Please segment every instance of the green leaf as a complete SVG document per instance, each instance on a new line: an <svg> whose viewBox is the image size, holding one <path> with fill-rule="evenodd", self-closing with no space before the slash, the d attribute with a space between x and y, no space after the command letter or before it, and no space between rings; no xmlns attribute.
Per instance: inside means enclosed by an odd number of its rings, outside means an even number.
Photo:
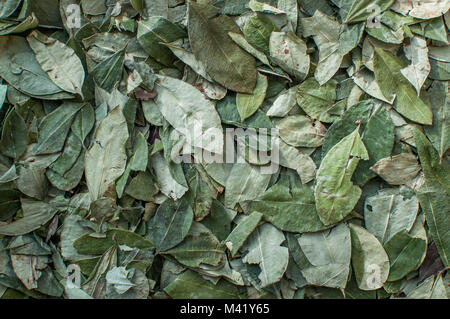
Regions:
<svg viewBox="0 0 450 319"><path fill-rule="evenodd" d="M436 0L418 5L399 0L158 0L102 1L91 0L0 0L0 243L0 298L138 299L196 298L369 299L446 298L449 235L448 84L450 77L448 1ZM81 289L70 286L81 267ZM201 313L189 303L180 313Z"/></svg>
<svg viewBox="0 0 450 319"><path fill-rule="evenodd" d="M85 152L83 149L82 151L71 168L67 170L64 174L60 174L51 169L47 169L46 175L51 184L60 190L65 191L69 191L76 187L79 184L84 172L85 156Z"/></svg>
<svg viewBox="0 0 450 319"><path fill-rule="evenodd" d="M301 21L303 36L308 37L312 36L319 49L319 61L314 74L317 81L321 86L328 82L337 72L343 60L343 55L339 52L340 44L340 39L341 25L336 21L327 16L318 10L317 10L311 18L302 18Z"/></svg>
<svg viewBox="0 0 450 319"><path fill-rule="evenodd" d="M412 228L417 216L419 207L417 197L406 198L395 189L387 189L381 191L374 196L368 197L365 202L364 215L366 227L368 231L375 235L382 244L386 243L389 240L397 233L403 230L409 232Z"/></svg>
<svg viewBox="0 0 450 319"><path fill-rule="evenodd" d="M233 209L236 204L242 201L251 200L256 198L265 191L269 183L271 176L270 174L261 174L260 168L246 163L235 163L232 168L225 185L225 206L229 208Z"/></svg>
<svg viewBox="0 0 450 319"><path fill-rule="evenodd" d="M145 20L138 22L138 27L137 38L140 44L148 54L158 62L167 66L171 66L175 58L169 49L163 45L165 43L169 43L181 38L186 37L186 32L178 25L162 17L156 16Z"/></svg>
<svg viewBox="0 0 450 319"><path fill-rule="evenodd" d="M266 55L262 52L252 46L245 38L242 34L233 32L229 32L228 34L233 41L243 49L250 54L268 66L271 67L270 63Z"/></svg>
<svg viewBox="0 0 450 319"><path fill-rule="evenodd" d="M153 196L160 192L156 182L150 173L146 172L139 172L131 181L127 187L125 191L126 194L138 200L146 201L148 202L153 200Z"/></svg>
<svg viewBox="0 0 450 319"><path fill-rule="evenodd" d="M200 224L195 222L184 240L180 244L173 248L164 252L164 256L168 254L174 257L180 263L188 267L198 267L202 264L217 266L222 260L224 256L224 248L206 227Z"/></svg>
<svg viewBox="0 0 450 319"><path fill-rule="evenodd" d="M87 257L78 253L76 249L73 245L74 241L84 235L92 232L93 223L89 221L84 219L79 215L72 214L66 217L63 222L61 236L61 256L66 259L73 260L79 260ZM88 192L85 197L89 200L87 204L87 209L89 209L90 199Z"/></svg>
<svg viewBox="0 0 450 319"><path fill-rule="evenodd" d="M104 253L98 261L94 269L87 280L82 284L82 289L91 296L97 299L101 299L105 297L106 293L105 291L106 279L104 278L106 273L114 267L117 266L117 254L118 246L115 244L106 251Z"/></svg>
<svg viewBox="0 0 450 319"><path fill-rule="evenodd" d="M332 80L322 86L313 78L309 78L298 87L297 96L297 103L311 118L316 119L322 122L329 123L333 122L343 113L345 105L341 107L340 103L335 103L337 82Z"/></svg>
<svg viewBox="0 0 450 319"><path fill-rule="evenodd" d="M362 22L368 20L372 15L376 7L376 13L380 14L391 7L395 0L350 0L351 4L350 8L347 13L345 19L345 23Z"/></svg>
<svg viewBox="0 0 450 319"><path fill-rule="evenodd" d="M173 44L183 44L178 42L180 41L176 41L170 44L165 44L165 46L171 50L173 54L177 57L187 65L191 67L196 73L200 75L204 78L209 81L213 81L207 73L206 69L207 69L205 64L198 60L197 59L193 53L186 50Z"/></svg>
<svg viewBox="0 0 450 319"><path fill-rule="evenodd" d="M159 251L166 251L174 247L178 244L181 243L186 236L193 222L193 213L192 209L187 201L183 200L176 202L167 198L158 208L155 214L149 223L148 227L150 232L149 237Z"/></svg>
<svg viewBox="0 0 450 319"><path fill-rule="evenodd" d="M8 86L6 85L0 84L0 111L5 102L7 94L7 90Z"/></svg>
<svg viewBox="0 0 450 319"><path fill-rule="evenodd" d="M316 178L316 165L310 156L306 155L311 153L310 149L307 148L302 150L291 146L285 143L280 139L279 139L274 143L278 144L279 152L279 165L292 169L296 171L300 177L303 184L308 183ZM277 162L276 158L272 160L272 164ZM276 152L276 145L274 149Z"/></svg>
<svg viewBox="0 0 450 319"><path fill-rule="evenodd" d="M341 55L345 56L358 46L362 39L365 28L365 24L363 23L352 25L344 25L339 37L340 46L338 51Z"/></svg>
<svg viewBox="0 0 450 319"><path fill-rule="evenodd" d="M216 107L222 122L225 124L233 125L234 126L244 128L265 128L270 129L272 128L272 124L268 117L259 109L249 118L246 121L242 122L236 105L236 99L234 95L229 95L225 97L225 98L218 102Z"/></svg>
<svg viewBox="0 0 450 319"><path fill-rule="evenodd" d="M63 176L67 171L71 169L77 160L82 151L82 145L80 140L71 132L68 136L64 146L64 148L61 154L56 161L49 165L49 169L50 168L57 173Z"/></svg>
<svg viewBox="0 0 450 319"><path fill-rule="evenodd" d="M20 157L25 151L28 143L28 132L27 127L23 119L18 112L14 109L9 112L4 121L2 132L2 137L0 143L0 149L3 154L9 157L16 159Z"/></svg>
<svg viewBox="0 0 450 319"><path fill-rule="evenodd" d="M272 21L266 17L262 15L254 15L247 20L243 29L243 33L245 37L249 44L258 50L266 54L270 54L269 45L270 37L272 32L277 31L276 27Z"/></svg>
<svg viewBox="0 0 450 319"><path fill-rule="evenodd" d="M18 90L27 94L38 96L44 96L62 92L62 89L55 84L41 68L25 38L17 36L2 36L0 39L0 50L2 53L0 56L0 76L11 85ZM20 51L20 55L16 53Z"/></svg>
<svg viewBox="0 0 450 319"><path fill-rule="evenodd" d="M449 263L450 254L450 232L448 226L450 222L450 216L449 211L450 203L450 199L447 193L442 188L435 185L430 185L427 182L417 193L421 208L425 214L427 224L429 228L429 232L437 248L442 261L445 266L449 268L450 262Z"/></svg>
<svg viewBox="0 0 450 319"><path fill-rule="evenodd" d="M257 228L248 239L247 244L243 247L249 252L243 257L242 262L250 264L258 264L261 271L258 277L261 282L261 289L280 281L287 268L289 256L288 248L279 246L286 240L282 232L270 224L266 223Z"/></svg>
<svg viewBox="0 0 450 319"><path fill-rule="evenodd" d="M377 99L393 105L394 99L395 101L396 96L392 96L389 100L384 96L377 81L376 82L375 76L372 72L366 69L360 69L357 73L353 74L352 78L356 85L362 90L371 96Z"/></svg>
<svg viewBox="0 0 450 319"><path fill-rule="evenodd" d="M87 103L83 107L80 111L76 116L72 124L71 129L73 133L80 141L83 145L86 138L93 128L95 123L95 113L93 108L91 104Z"/></svg>
<svg viewBox="0 0 450 319"><path fill-rule="evenodd" d="M255 199L248 201L248 207L244 206L246 211L257 211L263 214L265 220L271 223L275 226L284 231L299 233L319 231L328 228L323 225L318 216L316 211L313 191L308 186L294 187L290 188L280 182L270 188L262 195Z"/></svg>
<svg viewBox="0 0 450 319"><path fill-rule="evenodd" d="M0 220L5 220L13 216L17 211L20 207L20 192L13 190L1 190L0 193Z"/></svg>
<svg viewBox="0 0 450 319"><path fill-rule="evenodd" d="M270 42L269 47L270 55L272 58L283 70L299 79L305 79L309 72L310 64L310 58L307 52L307 47L304 41L291 32L288 33L284 32L272 32L270 36Z"/></svg>
<svg viewBox="0 0 450 319"><path fill-rule="evenodd" d="M45 168L38 167L33 165L27 167L25 166L20 168L19 173L19 177L16 181L17 188L24 194L30 197L40 200L44 200L48 192L48 188L47 181L45 177Z"/></svg>
<svg viewBox="0 0 450 319"><path fill-rule="evenodd" d="M430 88L426 91L423 92L423 98L431 107L433 114L434 126L425 126L424 131L439 154L441 159L450 147L450 96L448 92L448 82L434 81Z"/></svg>
<svg viewBox="0 0 450 319"><path fill-rule="evenodd" d="M367 160L369 159L367 151L359 134L359 126L354 132L344 138L329 151L322 161L317 174L317 181L315 189L316 207L320 220L326 225L334 224L340 221L348 215L354 208L361 195L361 189L352 183L351 178L360 160L360 159Z"/></svg>
<svg viewBox="0 0 450 319"><path fill-rule="evenodd" d="M262 104L265 98L268 85L267 77L258 73L256 85L254 91L250 94L237 93L236 98L236 103L239 113L242 122L254 114L259 108Z"/></svg>
<svg viewBox="0 0 450 319"><path fill-rule="evenodd" d="M83 103L65 102L44 118L39 127L39 131L38 142L34 150L35 155L56 153L63 149L66 138L76 114L84 105Z"/></svg>
<svg viewBox="0 0 450 319"><path fill-rule="evenodd" d="M91 236L90 234L85 234L81 236L73 242L73 246L80 254L89 255L98 255L103 254L117 243L119 245L125 245L132 248L147 249L153 249L154 245L150 241L135 233L124 229L111 229L106 232L104 237Z"/></svg>
<svg viewBox="0 0 450 319"><path fill-rule="evenodd" d="M354 174L354 180L357 185L364 185L367 181L376 176L368 169L373 165L377 163L377 161L390 155L394 144L394 125L384 105L371 100L366 100L355 105L348 109L342 116L342 117L334 122L327 132L322 150L322 159L327 153L327 152L343 138L355 130L358 125L360 125L361 138L367 150L370 159L359 164Z"/></svg>
<svg viewBox="0 0 450 319"><path fill-rule="evenodd" d="M293 30L297 30L298 10L298 5L297 0L278 0L277 7L280 10L286 12L288 18L292 25Z"/></svg>
<svg viewBox="0 0 450 319"><path fill-rule="evenodd" d="M447 160L441 163L440 158L438 153L424 134L417 129L413 128L414 139L417 147L417 150L421 164L426 180L430 183L436 183L440 185L449 195L450 193L450 166Z"/></svg>
<svg viewBox="0 0 450 319"><path fill-rule="evenodd" d="M225 240L231 231L231 223L237 213L233 210L225 208L221 202L217 200L212 200L211 212L201 221L220 241Z"/></svg>
<svg viewBox="0 0 450 319"><path fill-rule="evenodd" d="M37 27L39 23L39 22L34 12L31 12L31 14L23 18L23 14L27 14L23 11L22 18L21 20L10 23L8 23L4 26L0 32L1 37L2 36L12 34L19 34L26 31Z"/></svg>
<svg viewBox="0 0 450 319"><path fill-rule="evenodd" d="M205 279L197 273L188 269L172 281L164 290L169 296L175 299L239 299L239 293L237 287L223 279L216 284L214 284L210 281Z"/></svg>
<svg viewBox="0 0 450 319"><path fill-rule="evenodd" d="M344 224L340 224L332 229L313 233L303 234L298 238L298 242L301 248L302 258L299 265L302 273L309 284L314 285L335 288L340 288L345 289L350 270L351 250L351 237L349 227Z"/></svg>
<svg viewBox="0 0 450 319"><path fill-rule="evenodd" d="M68 92L78 94L83 97L82 91L85 75L82 63L73 49L67 46L56 39L48 37L38 31L34 31L26 38L31 48L34 52L37 60L43 69L57 86Z"/></svg>
<svg viewBox="0 0 450 319"><path fill-rule="evenodd" d="M176 200L180 199L188 190L187 184L184 175L182 176L182 180L176 179L172 175L169 165L164 157L159 153L157 153L151 156L150 162L153 169L155 173L161 192L165 195Z"/></svg>
<svg viewBox="0 0 450 319"><path fill-rule="evenodd" d="M223 147L223 133L220 119L213 103L205 98L203 94L194 87L180 80L163 76L158 76L158 80L155 84L156 91L158 95L155 101L160 111L166 120L177 130L182 134L191 139L187 141L192 145L196 146L208 151L222 153ZM212 140L211 136L216 138Z"/></svg>
<svg viewBox="0 0 450 319"><path fill-rule="evenodd" d="M164 118L155 102L153 100L150 100L146 101L142 101L142 107L146 121L153 125L158 126L162 126Z"/></svg>
<svg viewBox="0 0 450 319"><path fill-rule="evenodd" d="M125 189L129 177L132 170L137 171L145 172L147 168L148 160L148 145L146 140L144 136L140 133L136 137L135 143L133 146L135 150L133 155L127 165L124 172L121 177L117 180L116 185L116 191L119 198L121 198ZM151 190L154 186L149 185Z"/></svg>
<svg viewBox="0 0 450 319"><path fill-rule="evenodd" d="M359 289L364 290L375 290L381 288L388 278L389 270L389 260L387 255L377 238L365 229L359 226L353 224L349 224L351 234L352 250L352 263Z"/></svg>
<svg viewBox="0 0 450 319"><path fill-rule="evenodd" d="M230 251L233 258L239 250L243 245L249 236L254 230L258 225L263 215L256 211L255 211L248 216L244 217L242 221L241 220L225 240L225 243Z"/></svg>
<svg viewBox="0 0 450 319"><path fill-rule="evenodd" d="M434 40L444 43L448 45L449 43L446 33L446 25L449 22L444 21L444 16L440 17L436 17L430 21L426 21L421 23L410 26L410 30L415 34Z"/></svg>
<svg viewBox="0 0 450 319"><path fill-rule="evenodd" d="M277 125L280 137L283 141L292 146L299 147L309 147L314 148L322 145L327 130L325 126L318 121L313 121L307 117L302 115L296 115L294 116L288 116L281 120Z"/></svg>
<svg viewBox="0 0 450 319"><path fill-rule="evenodd" d="M90 15L100 15L105 13L107 9L104 2L102 1L85 0L81 0L81 3L83 8L83 12Z"/></svg>
<svg viewBox="0 0 450 319"><path fill-rule="evenodd" d="M374 69L376 80L384 96L388 98L396 94L397 95L394 107L398 112L413 121L421 124L430 125L433 123L433 115L430 107L423 102L417 95L412 85L405 79L400 71L403 69L402 65L398 58L395 57L382 49L375 48Z"/></svg>
<svg viewBox="0 0 450 319"><path fill-rule="evenodd" d="M129 165L130 165L131 170L136 171L140 171L144 172L146 170L148 162L148 153L149 153L147 141L143 134L142 133L138 133L135 140L135 146L134 144L135 151L133 155L130 159Z"/></svg>
<svg viewBox="0 0 450 319"><path fill-rule="evenodd" d="M207 73L217 82L228 89L238 92L250 94L255 89L257 75L254 58L243 50L228 36L228 32L240 33L239 28L230 17L223 15L216 16L218 10L212 6L189 2L188 7L188 17L189 21L188 30L189 38L192 50L197 59L206 65Z"/></svg>
<svg viewBox="0 0 450 319"><path fill-rule="evenodd" d="M5 0L7 1L2 1L2 3L0 3L0 18L5 19L3 18L7 18L14 13L14 11L18 8L22 1L20 0Z"/></svg>
<svg viewBox="0 0 450 319"><path fill-rule="evenodd" d="M114 54L108 58L97 64L91 71L89 75L92 77L96 84L105 90L111 92L116 83L121 79L122 75L126 49L125 48L118 51Z"/></svg>
<svg viewBox="0 0 450 319"><path fill-rule="evenodd" d="M384 244L384 248L389 257L390 265L390 271L388 279L389 282L395 281L401 279L411 272L419 267L425 257L427 245L427 239L425 230L420 221L417 221L410 233L404 230L397 233L388 241Z"/></svg>
<svg viewBox="0 0 450 319"><path fill-rule="evenodd" d="M392 44L401 44L404 40L405 36L404 32L402 28L396 29L398 30L393 30L383 24L380 24L380 25L373 28L367 28L366 31L369 35L376 39L385 43Z"/></svg>
<svg viewBox="0 0 450 319"><path fill-rule="evenodd" d="M107 115L100 123L96 131L94 139L89 149L86 154L85 167L85 175L92 202L99 199L113 186L116 179L121 176L125 169L127 158L125 151L125 145L128 139L128 132L125 118L119 106L118 106Z"/></svg>
<svg viewBox="0 0 450 319"><path fill-rule="evenodd" d="M187 179L189 184L190 190L189 199L192 203L195 219L196 221L200 221L204 219L210 212L213 200L217 198L217 191L213 182L206 172L200 165L196 165L195 168L193 166L187 173Z"/></svg>
<svg viewBox="0 0 450 319"><path fill-rule="evenodd" d="M49 221L50 221L57 212L57 209L51 205L41 201L36 201L31 199L23 198L22 197L21 201L23 213L23 217L11 223L6 223L0 222L0 235L15 236L24 235L33 231L36 230Z"/></svg>
<svg viewBox="0 0 450 319"><path fill-rule="evenodd" d="M425 280L407 294L407 299L448 299L448 296L445 284L443 278L441 274L435 276L431 276Z"/></svg>

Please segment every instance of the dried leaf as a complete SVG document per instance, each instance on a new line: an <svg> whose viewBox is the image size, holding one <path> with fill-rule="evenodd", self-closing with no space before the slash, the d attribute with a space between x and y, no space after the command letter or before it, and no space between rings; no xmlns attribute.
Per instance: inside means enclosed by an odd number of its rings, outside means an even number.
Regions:
<svg viewBox="0 0 450 319"><path fill-rule="evenodd" d="M120 176L124 172L127 159L125 151L125 144L128 138L128 133L125 118L119 107L115 107L101 122L96 131L94 141L86 154L85 167L85 174L87 183L92 202L102 197Z"/></svg>
<svg viewBox="0 0 450 319"><path fill-rule="evenodd" d="M33 31L27 38L28 43L34 52L37 60L43 69L57 86L68 92L78 94L83 97L82 89L85 76L83 66L80 60L73 49L55 39L47 37L43 34L37 31Z"/></svg>
<svg viewBox="0 0 450 319"><path fill-rule="evenodd" d="M239 29L230 17L223 15L216 16L217 9L211 6L190 2L188 6L188 17L190 22L188 26L188 32L193 52L197 59L206 65L207 73L217 82L228 89L242 93L252 93L256 84L256 71L254 58L243 50L231 40L227 32L232 32L239 33ZM207 51L204 47L208 47Z"/></svg>
<svg viewBox="0 0 450 319"><path fill-rule="evenodd" d="M249 238L245 248L249 251L244 257L242 261L245 263L254 264L258 264L261 270L261 272L258 277L261 282L261 287L265 287L280 281L288 265L288 248L279 246L286 240L283 233L270 224L266 223L258 227Z"/></svg>
<svg viewBox="0 0 450 319"><path fill-rule="evenodd" d="M352 183L351 178L360 160L368 160L369 158L367 151L359 134L359 126L354 132L344 138L329 151L322 161L317 174L317 181L315 189L316 207L321 221L326 225L334 224L340 221L350 213L361 196L361 189Z"/></svg>

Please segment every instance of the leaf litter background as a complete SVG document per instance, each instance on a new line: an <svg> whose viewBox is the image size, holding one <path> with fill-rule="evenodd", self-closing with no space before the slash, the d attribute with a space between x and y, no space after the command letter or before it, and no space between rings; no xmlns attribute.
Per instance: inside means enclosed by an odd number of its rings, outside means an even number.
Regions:
<svg viewBox="0 0 450 319"><path fill-rule="evenodd" d="M94 0L0 0L0 104L1 108L0 183L0 297L9 298L447 298L450 247L449 216L450 171L448 162L450 53L449 48L450 5L449 1L339 0L200 0L196 1L158 0L102 1ZM204 122L201 130L232 128L279 128L280 169L272 175L262 175L260 168L271 164L241 139L236 141L245 147L245 162L232 164L174 163L170 154L178 154L186 139L179 133L200 119ZM80 288L66 278L81 269ZM202 146L207 150L221 144L221 140Z"/></svg>

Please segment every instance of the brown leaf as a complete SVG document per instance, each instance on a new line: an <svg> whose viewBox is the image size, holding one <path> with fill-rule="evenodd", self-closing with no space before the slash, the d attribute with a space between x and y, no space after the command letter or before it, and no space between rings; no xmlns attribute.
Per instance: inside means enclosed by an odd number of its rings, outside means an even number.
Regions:
<svg viewBox="0 0 450 319"><path fill-rule="evenodd" d="M135 96L137 99L146 101L152 99L153 99L157 96L157 92L155 91L153 91L149 92L144 90L140 88L138 88L135 92Z"/></svg>
<svg viewBox="0 0 450 319"><path fill-rule="evenodd" d="M428 245L426 257L423 262L419 270L419 282L420 282L432 275L436 275L446 268L445 267L439 255L436 247L434 243Z"/></svg>

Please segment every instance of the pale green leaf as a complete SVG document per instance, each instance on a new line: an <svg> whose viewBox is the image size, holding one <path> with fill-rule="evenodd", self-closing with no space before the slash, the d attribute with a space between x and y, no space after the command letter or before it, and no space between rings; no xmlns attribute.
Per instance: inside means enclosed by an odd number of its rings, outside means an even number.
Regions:
<svg viewBox="0 0 450 319"><path fill-rule="evenodd" d="M313 285L345 289L350 270L351 250L351 238L349 226L341 224L332 229L314 233L302 234L298 239L299 244L304 258L299 266L303 275L309 284Z"/></svg>
<svg viewBox="0 0 450 319"><path fill-rule="evenodd" d="M340 221L352 211L361 195L361 189L352 183L351 178L361 158L368 161L369 157L367 151L359 134L359 126L354 132L344 138L330 150L323 159L317 172L317 181L315 189L316 207L317 211L322 222L326 225L334 224Z"/></svg>
<svg viewBox="0 0 450 319"><path fill-rule="evenodd" d="M172 200L168 199L159 206L155 214L149 223L148 227L150 232L149 235L151 240L159 251L165 251L172 248L183 241L191 226L193 219L193 211L187 201L183 200L176 202Z"/></svg>
<svg viewBox="0 0 450 319"><path fill-rule="evenodd" d="M168 295L175 299L239 299L239 294L237 288L227 281L222 279L215 285L208 280L205 279L197 273L191 270L187 270L170 283L164 290Z"/></svg>
<svg viewBox="0 0 450 319"><path fill-rule="evenodd" d="M263 215L255 210L253 213L248 216L244 217L244 219L237 224L237 225L224 241L230 251L233 258L245 242L250 234L251 234L258 225Z"/></svg>
<svg viewBox="0 0 450 319"><path fill-rule="evenodd" d="M73 49L67 46L56 39L48 37L38 31L33 31L27 38L28 43L34 52L37 60L43 69L57 86L65 91L81 95L83 97L82 91L85 75L83 65Z"/></svg>
<svg viewBox="0 0 450 319"><path fill-rule="evenodd" d="M427 44L425 39L416 36L411 39L410 44L405 46L404 49L406 57L410 60L410 65L407 67L401 70L402 75L414 86L419 96L421 89L431 70L431 67L428 58L428 49Z"/></svg>
<svg viewBox="0 0 450 319"><path fill-rule="evenodd" d="M73 121L77 113L84 105L83 103L65 102L44 118L40 124L39 131L38 142L34 150L36 155L53 153L61 151L63 149L65 141L71 127Z"/></svg>
<svg viewBox="0 0 450 319"><path fill-rule="evenodd" d="M375 290L381 288L388 278L389 270L389 260L387 255L382 246L376 237L363 228L353 224L349 224L352 244L352 263L359 289L364 290Z"/></svg>
<svg viewBox="0 0 450 319"><path fill-rule="evenodd" d="M336 73L340 67L344 56L339 52L340 44L340 39L341 25L336 21L324 14L318 10L314 13L313 17L301 19L302 31L304 37L308 37L313 36L315 42L319 49L319 61L314 74L316 79L320 85L327 83Z"/></svg>
<svg viewBox="0 0 450 319"><path fill-rule="evenodd" d="M263 103L268 85L267 77L258 73L256 85L254 91L250 94L237 93L236 98L236 103L240 116L242 122L244 121L255 113Z"/></svg>
<svg viewBox="0 0 450 319"><path fill-rule="evenodd" d="M28 134L26 125L23 119L20 115L16 110L12 110L5 118L3 124L2 133L2 137L0 143L0 149L3 154L9 157L16 159L20 157L25 151L28 143Z"/></svg>
<svg viewBox="0 0 450 319"><path fill-rule="evenodd" d="M287 268L289 255L287 247L279 247L285 241L285 237L282 232L270 224L266 223L258 227L249 238L246 245L243 248L249 251L242 260L245 263L254 264L258 264L261 271L258 277L261 282L261 287L265 287L280 281Z"/></svg>
<svg viewBox="0 0 450 319"><path fill-rule="evenodd" d="M318 147L322 145L327 130L325 126L318 121L313 121L307 117L302 115L298 115L294 116L290 116L286 117L277 124L279 131L280 138L289 145L297 147Z"/></svg>
<svg viewBox="0 0 450 319"><path fill-rule="evenodd" d="M416 92L413 87L403 76L401 72L402 65L396 57L381 49L376 48L375 51L374 66L375 76L378 84L382 92L388 99L395 95L397 95L394 107L399 113L411 120L421 124L430 125L433 123L433 115L430 107L426 104L418 97Z"/></svg>
<svg viewBox="0 0 450 319"><path fill-rule="evenodd" d="M241 93L251 93L255 88L257 74L255 66L255 59L249 54L243 50L228 36L228 32L240 33L239 28L230 17L223 15L217 16L217 9L209 5L205 5L193 2L189 2L188 7L188 17L189 21L188 30L189 37L192 50L197 59L205 64L207 69L207 73L217 82L226 88Z"/></svg>
<svg viewBox="0 0 450 319"><path fill-rule="evenodd" d="M11 223L0 222L0 234L10 236L14 236L23 235L31 232L37 229L52 219L55 214L57 213L57 209L51 205L41 201L36 201L31 199L23 198L21 200L23 213L23 217Z"/></svg>
<svg viewBox="0 0 450 319"><path fill-rule="evenodd" d="M199 147L211 152L222 153L223 147L223 133L220 118L212 102L206 99L203 94L194 87L180 80L163 76L158 76L158 80L155 84L156 91L158 95L155 101L160 111L166 120L177 130L182 134L189 138L188 142L194 146Z"/></svg>
<svg viewBox="0 0 450 319"><path fill-rule="evenodd" d="M100 198L113 186L115 181L121 176L125 169L127 158L125 151L125 145L128 139L128 132L125 118L119 107L115 107L101 122L96 131L94 139L91 146L86 154L85 167L85 173L87 184L91 198L94 201Z"/></svg>
<svg viewBox="0 0 450 319"><path fill-rule="evenodd" d="M269 49L271 57L283 70L301 80L305 79L308 74L310 66L310 59L307 53L307 47L304 41L292 33L280 32L272 32L270 36Z"/></svg>

